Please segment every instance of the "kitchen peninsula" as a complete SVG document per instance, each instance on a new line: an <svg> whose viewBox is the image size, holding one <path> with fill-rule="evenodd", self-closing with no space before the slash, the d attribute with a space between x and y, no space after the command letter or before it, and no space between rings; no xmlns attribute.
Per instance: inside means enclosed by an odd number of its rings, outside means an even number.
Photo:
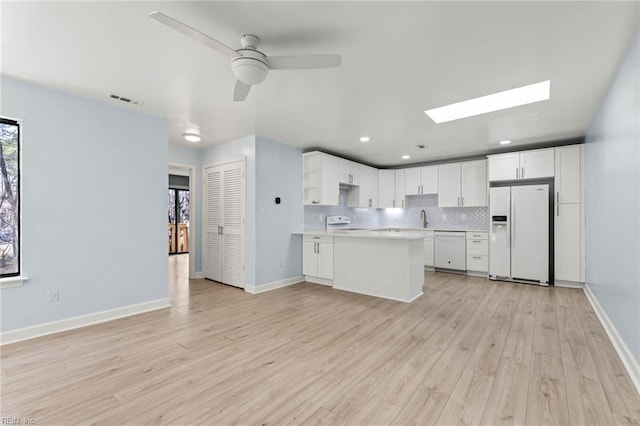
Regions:
<svg viewBox="0 0 640 426"><path fill-rule="evenodd" d="M309 231L299 232L303 237L303 271L306 281L332 286L336 289L348 291L405 302L411 302L423 294L424 270L424 233L418 231L382 232L363 230L337 230L335 231Z"/></svg>

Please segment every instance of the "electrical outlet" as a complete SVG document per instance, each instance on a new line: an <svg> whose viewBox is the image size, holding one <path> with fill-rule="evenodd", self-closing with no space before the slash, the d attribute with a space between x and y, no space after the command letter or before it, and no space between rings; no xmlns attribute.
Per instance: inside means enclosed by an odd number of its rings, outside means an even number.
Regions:
<svg viewBox="0 0 640 426"><path fill-rule="evenodd" d="M467 217L465 213L462 213L461 216L461 220L466 220Z"/></svg>
<svg viewBox="0 0 640 426"><path fill-rule="evenodd" d="M57 288L53 289L51 289L48 291L47 298L47 302L49 303L54 302L58 302L59 298L59 292Z"/></svg>

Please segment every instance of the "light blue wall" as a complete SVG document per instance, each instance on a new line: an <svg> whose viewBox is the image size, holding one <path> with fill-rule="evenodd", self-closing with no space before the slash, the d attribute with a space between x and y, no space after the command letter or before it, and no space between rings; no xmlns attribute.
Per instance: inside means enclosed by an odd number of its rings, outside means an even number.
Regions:
<svg viewBox="0 0 640 426"><path fill-rule="evenodd" d="M23 274L31 278L21 287L0 289L1 330L5 331L168 297L168 278L166 244L166 203L168 130L165 120L122 108L54 91L1 76L1 115L22 120L22 242ZM54 288L59 288L59 302L47 304L47 291Z"/></svg>
<svg viewBox="0 0 640 426"><path fill-rule="evenodd" d="M302 150L257 136L255 145L256 153L256 286L302 275L302 245L301 236L290 234L303 228L302 157ZM281 197L281 204L275 204L275 197Z"/></svg>
<svg viewBox="0 0 640 426"><path fill-rule="evenodd" d="M246 273L246 282L251 286L255 285L256 279L256 210L255 206L256 192L256 160L255 137L251 136L235 141L205 149L200 152L201 163L201 170L207 166L238 160L246 159ZM196 237L196 243L199 248L196 260L196 270L202 271L202 231ZM202 179L198 179L196 188L197 196L197 204L202 207Z"/></svg>
<svg viewBox="0 0 640 426"><path fill-rule="evenodd" d="M586 282L637 360L640 361L640 51L640 35L636 35L635 39L621 66L586 135L585 159L586 215Z"/></svg>

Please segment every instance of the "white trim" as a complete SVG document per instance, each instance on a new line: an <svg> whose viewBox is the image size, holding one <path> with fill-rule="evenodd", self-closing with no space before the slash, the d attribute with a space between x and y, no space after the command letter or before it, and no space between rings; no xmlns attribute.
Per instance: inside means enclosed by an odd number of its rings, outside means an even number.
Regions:
<svg viewBox="0 0 640 426"><path fill-rule="evenodd" d="M204 279L204 273L201 271L196 271L196 273L194 275L193 279Z"/></svg>
<svg viewBox="0 0 640 426"><path fill-rule="evenodd" d="M320 277L309 276L305 275L304 278L305 281L311 283L324 285L333 287L333 280L329 279L319 278Z"/></svg>
<svg viewBox="0 0 640 426"><path fill-rule="evenodd" d="M559 280L555 280L553 284L557 287L570 288L580 289L584 289L585 285L584 283L580 282L569 281Z"/></svg>
<svg viewBox="0 0 640 426"><path fill-rule="evenodd" d="M301 275L267 283L258 285L248 285L245 287L245 291L252 294L256 294L288 286L299 283L304 282L304 277Z"/></svg>
<svg viewBox="0 0 640 426"><path fill-rule="evenodd" d="M19 287L23 285L25 281L26 281L30 278L23 276L12 276L14 277L10 277L0 278L0 288L6 288Z"/></svg>
<svg viewBox="0 0 640 426"><path fill-rule="evenodd" d="M628 374L638 393L640 393L640 365L633 355L624 341L619 334L615 326L610 319L587 284L584 284L584 292L599 319L609 338L620 358Z"/></svg>
<svg viewBox="0 0 640 426"><path fill-rule="evenodd" d="M0 345L4 345L43 336L88 326L152 311L171 307L170 298L164 298L146 302L112 309L84 315L69 318L8 331L0 333Z"/></svg>

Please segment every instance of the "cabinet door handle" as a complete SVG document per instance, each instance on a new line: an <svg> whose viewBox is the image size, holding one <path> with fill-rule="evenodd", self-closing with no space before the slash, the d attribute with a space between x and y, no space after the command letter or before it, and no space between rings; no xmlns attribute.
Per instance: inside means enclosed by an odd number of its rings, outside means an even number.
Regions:
<svg viewBox="0 0 640 426"><path fill-rule="evenodd" d="M396 208L395 207L395 198L392 202L392 207Z"/></svg>
<svg viewBox="0 0 640 426"><path fill-rule="evenodd" d="M521 167L521 178L524 179L524 167Z"/></svg>
<svg viewBox="0 0 640 426"><path fill-rule="evenodd" d="M481 243L481 241L479 240L472 240L473 243Z"/></svg>
<svg viewBox="0 0 640 426"><path fill-rule="evenodd" d="M401 201L402 205L403 208L404 206L404 197Z"/></svg>
<svg viewBox="0 0 640 426"><path fill-rule="evenodd" d="M372 200L370 197L369 202L369 207L372 207Z"/></svg>
<svg viewBox="0 0 640 426"><path fill-rule="evenodd" d="M461 206L464 206L464 197L463 196L459 198L461 198Z"/></svg>
<svg viewBox="0 0 640 426"><path fill-rule="evenodd" d="M516 179L520 178L519 177L519 167L516 167Z"/></svg>
<svg viewBox="0 0 640 426"><path fill-rule="evenodd" d="M315 243L317 244L317 252L319 255L320 251L320 247L319 243Z"/></svg>
<svg viewBox="0 0 640 426"><path fill-rule="evenodd" d="M473 259L481 259L481 256L472 256Z"/></svg>
<svg viewBox="0 0 640 426"><path fill-rule="evenodd" d="M556 192L556 216L559 216L559 192L560 191Z"/></svg>

